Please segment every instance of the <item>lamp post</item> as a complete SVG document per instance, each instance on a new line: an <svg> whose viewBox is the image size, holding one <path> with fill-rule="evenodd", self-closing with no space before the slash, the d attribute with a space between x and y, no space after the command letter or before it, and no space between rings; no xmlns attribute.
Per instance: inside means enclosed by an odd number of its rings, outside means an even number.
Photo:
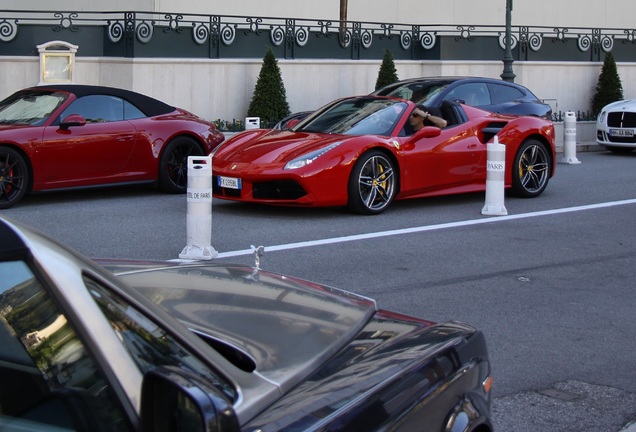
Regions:
<svg viewBox="0 0 636 432"><path fill-rule="evenodd" d="M339 36L341 45L344 47L346 42L346 24L348 12L348 0L340 0L340 15Z"/></svg>
<svg viewBox="0 0 636 432"><path fill-rule="evenodd" d="M512 43L511 26L512 4L512 0L506 0L506 14L505 18L506 22L505 37L505 52L503 61L504 65L503 71L500 76L504 81L513 82L516 76L513 71L512 64L514 61L511 50Z"/></svg>

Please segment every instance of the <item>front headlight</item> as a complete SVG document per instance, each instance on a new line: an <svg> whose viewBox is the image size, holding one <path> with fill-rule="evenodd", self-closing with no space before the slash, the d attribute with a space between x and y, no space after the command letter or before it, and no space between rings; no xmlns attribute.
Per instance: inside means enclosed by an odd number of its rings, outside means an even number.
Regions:
<svg viewBox="0 0 636 432"><path fill-rule="evenodd" d="M603 124L605 119L606 113L605 111L601 111L598 116L597 121Z"/></svg>
<svg viewBox="0 0 636 432"><path fill-rule="evenodd" d="M285 165L284 169L288 170L301 168L306 166L310 164L319 157L329 151L341 144L343 142L335 142L325 147L311 152L303 155L290 161Z"/></svg>

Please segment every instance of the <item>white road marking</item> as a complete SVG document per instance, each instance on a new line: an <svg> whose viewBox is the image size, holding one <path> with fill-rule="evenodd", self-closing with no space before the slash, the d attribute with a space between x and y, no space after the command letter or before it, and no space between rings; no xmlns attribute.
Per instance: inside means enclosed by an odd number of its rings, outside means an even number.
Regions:
<svg viewBox="0 0 636 432"><path fill-rule="evenodd" d="M302 248L355 241L384 237L394 236L420 232L430 231L481 224L503 222L511 220L522 219L591 210L626 205L636 204L636 199L625 200L602 203L580 206L512 215L485 218L416 227L369 233L337 237L325 239L300 242L269 246L265 246L265 252L269 252ZM217 258L223 258L254 254L252 249L239 250L219 253Z"/></svg>

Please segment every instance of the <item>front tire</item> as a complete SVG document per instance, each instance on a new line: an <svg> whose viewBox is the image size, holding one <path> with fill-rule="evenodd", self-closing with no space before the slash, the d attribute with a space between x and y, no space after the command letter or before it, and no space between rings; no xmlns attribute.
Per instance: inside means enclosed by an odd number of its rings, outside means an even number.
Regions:
<svg viewBox="0 0 636 432"><path fill-rule="evenodd" d="M169 193L185 193L187 189L188 156L201 156L204 154L200 146L194 139L187 137L177 137L168 143L160 159L158 177L159 175L159 188L163 191Z"/></svg>
<svg viewBox="0 0 636 432"><path fill-rule="evenodd" d="M0 146L0 209L6 209L11 207L20 201L28 190L29 184L29 175L27 163L22 155L16 151L8 147Z"/></svg>
<svg viewBox="0 0 636 432"><path fill-rule="evenodd" d="M351 210L359 214L372 215L382 213L391 203L396 193L397 179L397 174L392 161L381 151L373 150L364 154L356 161L349 179L348 188L348 205Z"/></svg>
<svg viewBox="0 0 636 432"><path fill-rule="evenodd" d="M539 196L546 188L550 175L551 159L545 146L537 140L528 140L521 145L516 154L512 168L512 191L515 196L526 198L531 198Z"/></svg>

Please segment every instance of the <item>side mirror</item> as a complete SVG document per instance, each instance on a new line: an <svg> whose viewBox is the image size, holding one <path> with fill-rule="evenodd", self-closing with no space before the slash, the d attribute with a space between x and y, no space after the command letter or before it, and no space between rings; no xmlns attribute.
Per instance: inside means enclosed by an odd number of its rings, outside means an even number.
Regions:
<svg viewBox="0 0 636 432"><path fill-rule="evenodd" d="M167 367L157 367L145 373L142 384L141 403L141 423L143 432L176 432L180 431L199 432L236 432L240 430L238 420L231 404L217 389L198 378L177 368Z"/></svg>
<svg viewBox="0 0 636 432"><path fill-rule="evenodd" d="M85 118L78 114L71 114L64 118L60 124L60 129L64 130L68 130L70 127L83 126L87 123Z"/></svg>
<svg viewBox="0 0 636 432"><path fill-rule="evenodd" d="M439 136L441 133L441 129L435 126L425 126L414 134L413 133L413 138L417 139L426 138L431 138Z"/></svg>

